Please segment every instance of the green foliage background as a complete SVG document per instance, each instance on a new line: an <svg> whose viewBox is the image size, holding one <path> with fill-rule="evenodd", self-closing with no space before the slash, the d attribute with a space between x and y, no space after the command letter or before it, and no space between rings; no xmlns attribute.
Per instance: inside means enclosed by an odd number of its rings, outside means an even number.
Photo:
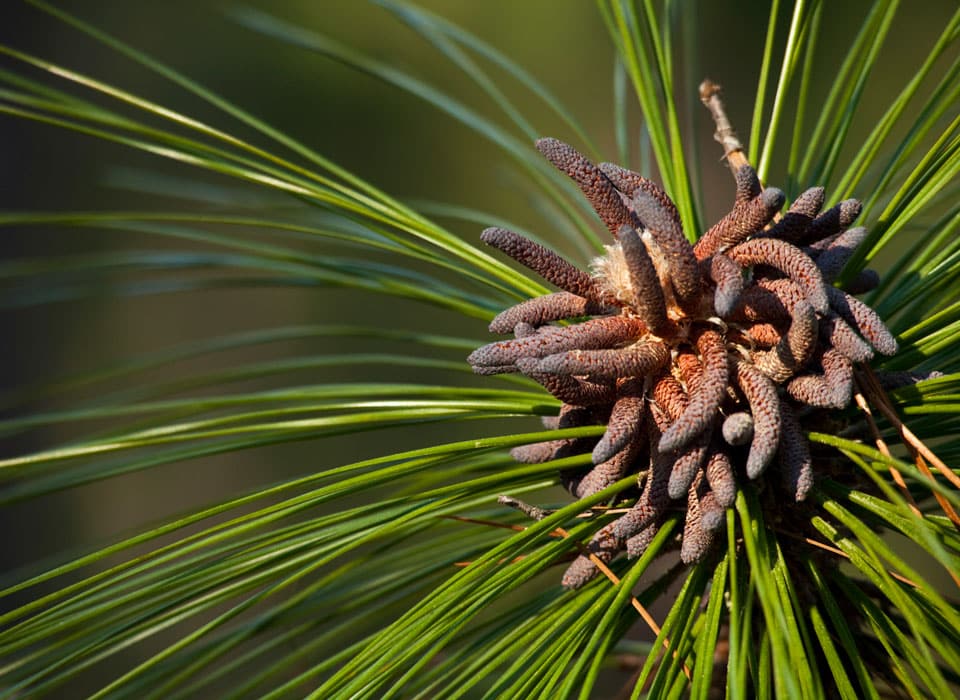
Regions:
<svg viewBox="0 0 960 700"><path fill-rule="evenodd" d="M765 528L749 488L728 517L729 552L718 567L677 568L654 560L671 535L668 526L642 560L619 563L620 587L602 579L575 593L561 590L556 561L599 526L553 487L559 463L517 466L503 448L543 438L536 416L555 413L556 401L522 378L474 378L462 358L485 338L486 318L544 287L474 245L482 226L501 224L532 233L583 264L598 247L601 230L577 192L531 148L537 135L564 137L589 155L654 172L676 199L690 232L723 211L732 187L695 88L705 74L725 84L728 108L765 180L794 195L809 184L825 184L831 201L857 195L865 204L870 264L886 270L885 284L871 299L900 338L903 351L884 366L947 371L947 377L892 396L911 427L950 464L956 460L957 264L960 63L956 46L960 17L949 2L908 9L884 3L569 3L437 3L438 16L401 2L237 5L105 3L82 11L83 25L38 2L18 7L4 35L0 101L8 143L3 304L9 335L0 498L10 533L0 648L0 693L159 697L234 695L558 697L616 692L705 696L713 685L733 696L874 696L891 684L914 696L951 693L960 659L954 573L960 539L929 494L932 488L960 507L955 489L899 463L927 515L918 519L891 485L883 455L838 436L811 436L846 453L879 487L873 494L822 484L815 528L852 560L840 573L820 573L808 558L785 560L781 534ZM494 502L504 492L561 507L546 520L517 533L488 524L529 524ZM627 604L631 588L661 621L677 655L665 654ZM642 678L610 668L623 657L639 658ZM720 636L731 643L726 671L711 659ZM848 625L839 611L854 607L870 624ZM598 504L630 485L627 480L589 500ZM796 592L799 571L815 602ZM571 540L548 534L562 524Z"/></svg>

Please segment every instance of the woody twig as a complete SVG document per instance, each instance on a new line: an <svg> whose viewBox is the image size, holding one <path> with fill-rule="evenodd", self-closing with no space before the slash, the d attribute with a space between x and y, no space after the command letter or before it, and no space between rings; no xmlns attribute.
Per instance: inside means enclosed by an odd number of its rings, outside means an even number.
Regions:
<svg viewBox="0 0 960 700"><path fill-rule="evenodd" d="M713 138L724 147L724 155L734 172L749 162L745 155L743 146L736 134L727 116L721 96L722 87L708 79L702 82L699 87L700 100L709 111L717 128Z"/></svg>

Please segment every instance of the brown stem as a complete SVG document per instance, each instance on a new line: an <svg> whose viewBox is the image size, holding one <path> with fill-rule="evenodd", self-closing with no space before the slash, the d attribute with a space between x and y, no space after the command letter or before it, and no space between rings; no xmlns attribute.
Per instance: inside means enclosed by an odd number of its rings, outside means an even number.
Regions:
<svg viewBox="0 0 960 700"><path fill-rule="evenodd" d="M850 556L840 549L811 538L806 537L802 537L778 528L777 532L796 539L801 539L808 544L823 550L834 554L842 558L849 560ZM918 588L917 584L908 578L897 573L891 570L887 569L887 573L892 577L914 588Z"/></svg>
<svg viewBox="0 0 960 700"><path fill-rule="evenodd" d="M886 394L882 389L874 372L869 366L864 366L863 371L858 378L858 382L869 394L871 400L891 423L899 430L903 443L914 457L917 467L924 475L933 480L933 475L923 457L931 458L939 469L949 474L953 483L956 476L940 459L901 422ZM960 519L950 503L934 490L933 494L941 507L954 526L960 529ZM913 500L907 491L901 475L891 464L890 469L895 479L909 499L911 507L918 516L922 517ZM960 588L960 576L957 572L950 570L948 572L956 585ZM867 407L866 411L872 428L879 438L877 430ZM866 400L858 393L858 405L862 400L865 407ZM889 451L885 451L885 455L889 456Z"/></svg>
<svg viewBox="0 0 960 700"><path fill-rule="evenodd" d="M873 417L869 404L861 391L856 391L853 396L859 408L865 415L878 450L886 457L892 457L890 450L881 436ZM889 462L888 468L894 481L909 504L912 511L919 517L923 517L921 512L911 494L900 472Z"/></svg>
<svg viewBox="0 0 960 700"><path fill-rule="evenodd" d="M870 398L893 426L899 431L903 442L913 457L918 470L930 479L934 479L932 472L927 465L927 461L933 463L937 468L955 487L960 488L960 478L921 441L900 419L886 394L882 389L876 376L871 368L865 367L862 374L866 391L870 394ZM939 494L934 492L935 497L947 516L956 527L960 530L960 518L949 502Z"/></svg>
<svg viewBox="0 0 960 700"><path fill-rule="evenodd" d="M699 86L699 92L701 101L710 112L716 126L714 139L724 147L724 155L735 173L741 166L749 164L744 152L743 146L736 134L727 116L723 102L720 95L722 90L721 86L706 78Z"/></svg>
<svg viewBox="0 0 960 700"><path fill-rule="evenodd" d="M956 487L960 490L960 478L921 441L898 417L892 405L880 387L879 381L871 368L865 366L864 373L870 383L872 398L876 398L878 407L884 415L900 432L906 444L914 448L926 459L935 465L940 472Z"/></svg>

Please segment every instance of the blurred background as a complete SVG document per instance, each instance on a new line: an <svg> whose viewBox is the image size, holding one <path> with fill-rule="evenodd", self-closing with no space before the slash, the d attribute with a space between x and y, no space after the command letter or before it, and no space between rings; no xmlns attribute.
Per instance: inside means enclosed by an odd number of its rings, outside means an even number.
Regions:
<svg viewBox="0 0 960 700"><path fill-rule="evenodd" d="M511 221L554 243L579 264L587 263L583 252L567 249L553 233L551 219L508 155L474 132L419 99L346 66L251 31L235 20L236 3L213 0L171 0L161 3L100 0L58 5L166 64L398 198L428 207L447 202ZM470 337L488 343L485 323L416 304L329 288L264 288L235 283L197 293L176 291L175 280L121 265L105 279L78 274L70 284L48 287L3 279L2 408L4 417L94 400L80 388L38 394L31 388L42 382L69 377L199 339L285 325L368 324ZM272 482L378 454L497 431L491 422L472 422L436 430L432 426L250 450L170 465L13 504L0 511L0 525L7 534L0 548L0 566L6 572L54 554L110 541L160 519ZM0 116L0 205L5 210L111 210L229 211L252 208L310 216L305 204L98 139ZM487 41L529 71L565 104L609 161L617 158L613 121L613 47L593 3L549 0L505 1L438 0L420 3ZM730 119L746 139L770 4L740 1L675 3L678 15L672 18L689 158L702 191L707 222L725 212L734 191L708 116L696 100L696 85L706 76L724 85ZM509 123L463 74L397 17L375 3L252 0L243 4L330 38L422 80L501 125ZM5 2L0 10L0 41L87 74L261 144L266 142L216 109L50 17L19 3ZM870 129L891 97L887 87L903 85L953 9L953 0L930 0L904 10L869 87L850 134ZM53 226L3 229L2 258L8 270L16 261L112 250L203 250L204 246L138 232ZM301 338L182 362L98 388L105 395L248 363L334 352L369 351L370 341ZM812 88L814 102L827 93L841 55L870 3L830 3L818 63L824 79ZM228 385L213 391L239 391L327 381L425 379L411 370L370 366L351 374L314 368ZM491 68L505 92L539 132L579 144L561 120L521 86ZM4 458L67 441L79 433L62 428L29 432L1 441ZM466 240L477 241L483 224L439 217L440 222ZM633 157L639 156L640 112L631 105ZM425 380L482 384L485 380L460 374ZM319 254L344 252L308 241L305 248ZM29 70L5 58L3 69ZM181 280L197 273L185 268Z"/></svg>

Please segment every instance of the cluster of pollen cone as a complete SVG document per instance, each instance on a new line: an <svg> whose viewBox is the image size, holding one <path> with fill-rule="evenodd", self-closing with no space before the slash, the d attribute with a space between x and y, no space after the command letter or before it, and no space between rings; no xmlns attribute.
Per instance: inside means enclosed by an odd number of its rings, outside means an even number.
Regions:
<svg viewBox="0 0 960 700"><path fill-rule="evenodd" d="M849 199L823 211L824 191L818 187L802 192L783 214L784 192L763 187L749 164L735 172L736 194L732 209L692 245L684 234L676 207L659 185L611 163L595 165L568 145L554 139L540 139L537 149L581 188L615 240L586 273L549 249L502 227L486 229L481 238L561 290L523 302L502 312L490 324L490 332L514 337L478 348L468 359L477 374L520 373L536 381L563 403L559 417L548 422L549 427L606 425L601 439L560 439L513 449L518 461L534 463L591 452L593 468L562 472L563 484L578 498L586 497L636 472L640 491L635 504L596 533L587 549L606 563L624 550L630 558L642 554L669 513L686 509L679 554L685 563L698 561L707 555L743 480L768 479L783 499L803 501L814 483L813 462L804 426L825 410L844 408L851 402L854 364L897 351L896 341L873 310L851 295L873 288L877 275L866 269L842 290L832 284L867 231L851 225L861 211L859 201ZM579 587L598 572L590 557L581 554L570 566L562 580L567 587Z"/></svg>

